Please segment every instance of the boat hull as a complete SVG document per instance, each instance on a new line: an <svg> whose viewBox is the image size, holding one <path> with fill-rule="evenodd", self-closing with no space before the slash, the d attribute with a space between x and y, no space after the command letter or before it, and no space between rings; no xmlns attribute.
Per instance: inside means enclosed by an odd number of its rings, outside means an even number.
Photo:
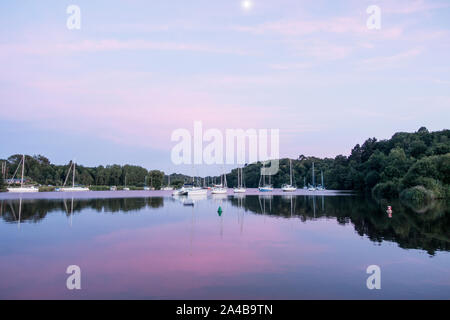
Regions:
<svg viewBox="0 0 450 320"><path fill-rule="evenodd" d="M28 193L37 192L40 190L37 188L33 188L35 187L29 188L20 187L18 188L7 188L8 192L13 193Z"/></svg>
<svg viewBox="0 0 450 320"><path fill-rule="evenodd" d="M227 194L227 189L221 188L216 188L218 189L214 189L210 192L213 194Z"/></svg>
<svg viewBox="0 0 450 320"><path fill-rule="evenodd" d="M90 191L89 188L75 187L72 187L68 188L62 188L58 191L63 192L85 192Z"/></svg>

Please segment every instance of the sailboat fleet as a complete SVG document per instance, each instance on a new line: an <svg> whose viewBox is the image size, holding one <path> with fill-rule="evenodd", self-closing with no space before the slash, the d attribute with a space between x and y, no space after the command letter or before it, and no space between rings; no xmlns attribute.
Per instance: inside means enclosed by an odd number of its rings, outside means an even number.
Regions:
<svg viewBox="0 0 450 320"><path fill-rule="evenodd" d="M212 188L208 187L206 183L206 177L203 181L203 188L197 187L194 186L194 179L192 184L186 184L179 189L174 191L172 195L180 195L207 194L207 190L211 189L211 194L227 194L228 190L226 178L226 174L222 174L220 177L220 184L214 184ZM312 184L306 184L306 177L303 178L303 190L308 191L325 191L324 182L323 171L321 171L321 184L316 186L315 168L315 164L313 161L311 170ZM264 193L269 193L275 190L271 182L271 175L265 175L262 171L260 178L258 189L259 192ZM237 168L237 185L232 189L233 193L238 194L247 192L244 175L243 168ZM293 192L297 190L294 179L294 175L291 158L289 161L289 182L282 185L281 190L286 193ZM215 182L213 178L212 180L213 184Z"/></svg>
<svg viewBox="0 0 450 320"><path fill-rule="evenodd" d="M201 196L206 195L211 188L211 194L227 194L228 190L226 174L222 174L220 184L213 185L212 188L207 185L205 177L203 180L203 186L200 186L201 182L196 184L194 176L191 183L185 184L180 188L174 191L170 184L170 175L168 175L168 181L167 186L161 189L167 191L173 191L172 195L177 196L187 195L194 196ZM35 192L40 191L36 186L24 186L25 179L24 177L25 169L25 155L23 155L11 180L7 187L8 192L22 193ZM63 186L55 190L63 192L76 192L89 191L89 188L75 185L76 173L76 163L71 161ZM307 186L305 176L302 189L310 191L322 191L326 190L324 186L324 180L323 171L321 171L321 184L316 186L315 179L315 164L313 161L311 170L312 180L312 184ZM237 194L247 192L245 181L243 168L237 168L237 186L233 188L233 192ZM289 160L289 183L283 184L281 188L282 192L295 192L297 188L294 183L294 177L292 165L292 160ZM271 176L266 177L265 173L261 173L258 190L261 192L272 192L274 189L271 183ZM10 187L20 167L21 169L21 174L20 187ZM72 172L72 186L66 186L71 170ZM124 190L130 190L126 186L126 176Z"/></svg>

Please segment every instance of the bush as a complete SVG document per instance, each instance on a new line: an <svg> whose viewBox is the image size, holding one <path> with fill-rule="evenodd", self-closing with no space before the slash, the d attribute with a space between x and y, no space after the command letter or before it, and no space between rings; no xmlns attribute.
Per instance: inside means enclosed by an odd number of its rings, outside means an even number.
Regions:
<svg viewBox="0 0 450 320"><path fill-rule="evenodd" d="M106 186L91 186L88 188L92 191L109 191L110 189L110 187Z"/></svg>
<svg viewBox="0 0 450 320"><path fill-rule="evenodd" d="M399 194L399 187L398 183L397 183L391 181L383 183L378 183L372 190L372 194L376 199L380 199L384 198L386 199L397 198Z"/></svg>
<svg viewBox="0 0 450 320"><path fill-rule="evenodd" d="M38 190L40 192L51 192L55 191L56 187L52 186L40 186Z"/></svg>
<svg viewBox="0 0 450 320"><path fill-rule="evenodd" d="M429 190L422 186L416 186L404 190L400 193L400 197L402 200L409 201L417 203L422 203L431 201L434 197L433 192Z"/></svg>

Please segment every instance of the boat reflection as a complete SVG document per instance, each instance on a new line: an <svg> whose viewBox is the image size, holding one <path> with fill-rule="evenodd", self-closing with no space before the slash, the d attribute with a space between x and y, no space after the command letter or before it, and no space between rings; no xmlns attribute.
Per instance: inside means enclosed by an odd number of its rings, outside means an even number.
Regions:
<svg viewBox="0 0 450 320"><path fill-rule="evenodd" d="M19 230L23 223L42 223L50 214L63 213L70 219L68 224L72 225L73 216L89 209L106 214L127 213L138 213L143 210L154 210L164 207L165 200L172 206L187 204L191 206L204 203L199 209L204 209L208 207L222 220L236 218L242 234L244 230L244 217L249 211L253 215L262 215L266 217L274 217L290 219L298 219L303 222L320 219L333 219L340 224L351 224L360 236L366 236L373 242L393 241L403 248L422 248L432 255L438 250L450 251L450 236L448 232L450 225L449 207L446 202L436 201L420 207L398 201L382 202L376 202L371 199L347 196L336 197L300 195L255 195L235 194L229 196L225 195L190 197L170 197L83 199L72 198L62 199L27 199L23 198L0 200L0 220L8 224L17 224ZM396 214L390 216L385 213L387 205L391 205ZM218 214L219 207L224 211ZM220 232L223 237L223 224Z"/></svg>

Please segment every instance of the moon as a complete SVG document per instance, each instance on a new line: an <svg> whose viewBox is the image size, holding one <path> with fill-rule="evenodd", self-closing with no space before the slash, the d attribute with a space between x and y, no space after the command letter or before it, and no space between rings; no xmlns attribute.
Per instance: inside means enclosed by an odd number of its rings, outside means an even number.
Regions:
<svg viewBox="0 0 450 320"><path fill-rule="evenodd" d="M251 0L245 0L241 2L241 5L244 10L250 10L253 6L253 4Z"/></svg>

